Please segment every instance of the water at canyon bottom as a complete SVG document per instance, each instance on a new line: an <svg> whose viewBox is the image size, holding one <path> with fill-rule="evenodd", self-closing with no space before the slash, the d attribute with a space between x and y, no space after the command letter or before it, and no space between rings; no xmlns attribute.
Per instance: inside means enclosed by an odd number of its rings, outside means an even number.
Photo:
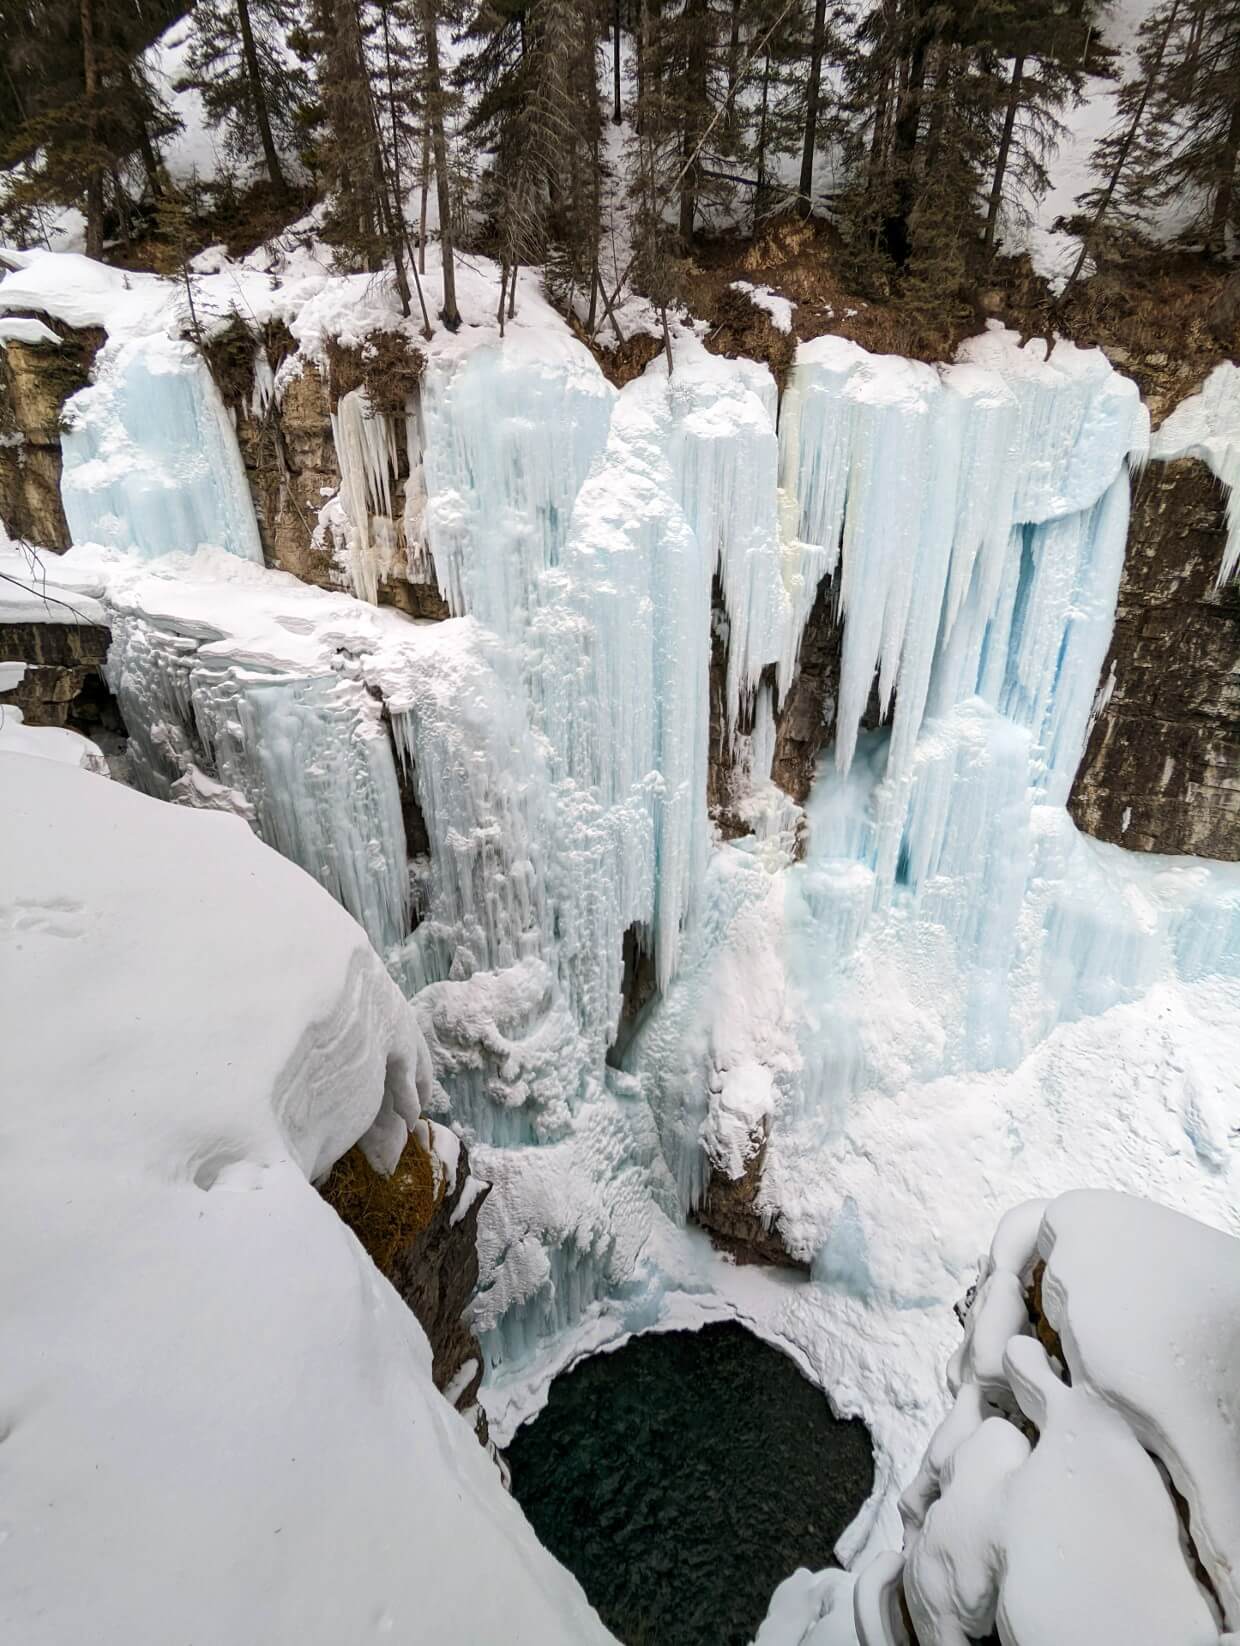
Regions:
<svg viewBox="0 0 1240 1646"><path fill-rule="evenodd" d="M576 1575L608 1627L629 1646L748 1646L764 1616L775 1586L800 1566L818 1569L831 1563L834 1543L869 1494L874 1474L870 1437L861 1421L836 1419L827 1400L785 1356L735 1324L718 1324L700 1331L642 1335L615 1352L592 1357L552 1384L546 1409L517 1433L508 1452L513 1491L543 1543Z"/></svg>

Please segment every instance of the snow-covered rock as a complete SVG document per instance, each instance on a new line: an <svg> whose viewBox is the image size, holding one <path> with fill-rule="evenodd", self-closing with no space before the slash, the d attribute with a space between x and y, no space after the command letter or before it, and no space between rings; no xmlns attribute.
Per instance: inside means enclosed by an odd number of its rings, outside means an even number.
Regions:
<svg viewBox="0 0 1240 1646"><path fill-rule="evenodd" d="M151 1646L186 1638L207 1645L335 1646L365 1640L583 1642L608 1639L574 1581L541 1549L471 1432L431 1386L429 1345L414 1318L310 1184L357 1138L373 1161L390 1166L430 1089L429 1057L412 1013L353 919L231 815L164 805L58 760L0 752L0 929L4 929L0 1108L0 1312L5 1323L0 1385L4 1488L0 1512L0 1637L29 1646L92 1640Z"/></svg>
<svg viewBox="0 0 1240 1646"><path fill-rule="evenodd" d="M956 1646L997 1633L1008 1646L1215 1646L1240 1626L1240 1379L1240 1241L1146 1200L1104 1191L1083 1190L1017 1207L1000 1223L967 1317L966 1336L948 1375L956 1397L901 1504L906 1528L903 1557L885 1553L853 1575L799 1573L780 1587L757 1642L767 1646Z"/></svg>

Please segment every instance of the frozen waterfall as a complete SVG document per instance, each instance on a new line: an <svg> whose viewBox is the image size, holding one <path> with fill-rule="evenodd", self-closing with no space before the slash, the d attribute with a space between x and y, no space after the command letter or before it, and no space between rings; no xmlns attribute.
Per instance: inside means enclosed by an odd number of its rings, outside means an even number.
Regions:
<svg viewBox="0 0 1240 1646"><path fill-rule="evenodd" d="M1240 870L1189 860L1142 859L1079 836L1065 811L1108 645L1126 541L1129 464L1145 460L1149 425L1135 389L1096 352L1028 344L993 329L944 368L874 356L836 337L802 345L781 402L766 367L714 357L691 337L619 392L567 336L515 331L507 340L429 352L409 454L416 525L394 521L395 431L354 391L336 409L341 511L355 600L265 570L228 415L193 349L153 337L111 346L98 383L73 401L63 492L75 540L119 547L101 569L115 632L109 671L126 713L139 778L157 794L232 810L326 885L357 916L416 1005L437 1061L437 1106L468 1133L476 1170L495 1184L481 1216L482 1283L476 1311L497 1402L566 1348L662 1320L670 1293L702 1298L713 1290L679 1225L715 1170L734 1176L765 1147L759 1209L813 1273L777 1329L812 1352L822 1382L853 1377L859 1314L901 1367L908 1313L944 1305L969 1252L957 1200L986 1228L992 1192L1037 1194L1076 1134L1095 1139L1085 1158L1121 1187L1173 1170L1188 1201L1223 1167L1230 1135L1210 1065L1178 1052L1240 976ZM833 727L804 816L769 781L780 715L823 578L844 628ZM707 810L712 624L727 634L721 733L750 784L747 839L721 845ZM454 617L425 625L373 604L402 537L427 551ZM884 1445L914 1455L915 1398L893 1388ZM618 1034L635 974L655 991ZM1126 1070L1107 1103L1093 1104L1100 1066Z"/></svg>
<svg viewBox="0 0 1240 1646"><path fill-rule="evenodd" d="M261 563L262 552L246 475L229 415L201 352L187 341L162 336L106 345L98 360L96 381L66 402L63 438L62 501L74 543L109 543L148 557L212 546Z"/></svg>

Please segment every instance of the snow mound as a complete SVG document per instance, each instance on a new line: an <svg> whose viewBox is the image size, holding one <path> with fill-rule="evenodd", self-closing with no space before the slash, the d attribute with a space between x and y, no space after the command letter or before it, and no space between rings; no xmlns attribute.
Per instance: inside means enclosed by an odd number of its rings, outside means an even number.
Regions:
<svg viewBox="0 0 1240 1646"><path fill-rule="evenodd" d="M918 1475L900 1502L906 1533L903 1558L886 1552L855 1574L799 1572L777 1591L757 1646L905 1646L998 1636L1013 1646L1212 1646L1240 1621L1240 1519L1235 1488L1240 1475L1240 1390L1234 1373L1240 1346L1240 1241L1148 1201L1107 1191L1082 1190L1016 1207L1000 1223L967 1317L965 1339L948 1372L956 1402L930 1442Z"/></svg>
<svg viewBox="0 0 1240 1646"><path fill-rule="evenodd" d="M151 1646L182 1636L210 1646L262 1639L279 1646L329 1646L372 1638L583 1643L608 1639L574 1581L543 1552L468 1429L431 1386L429 1347L417 1322L310 1184L357 1138L378 1165L394 1160L430 1089L429 1056L412 1014L359 928L341 908L231 816L165 805L54 760L0 753L0 924L6 932L0 1123L0 1243L22 1258L0 1274L6 1344L0 1378L6 1486L0 1520L0 1635L28 1646L92 1639Z"/></svg>

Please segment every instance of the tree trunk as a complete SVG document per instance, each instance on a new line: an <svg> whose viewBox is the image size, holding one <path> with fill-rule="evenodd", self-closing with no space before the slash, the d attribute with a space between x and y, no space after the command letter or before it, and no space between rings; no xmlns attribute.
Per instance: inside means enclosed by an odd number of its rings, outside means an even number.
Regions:
<svg viewBox="0 0 1240 1646"><path fill-rule="evenodd" d="M621 60L621 0L614 0L613 31L613 123L618 126L622 121Z"/></svg>
<svg viewBox="0 0 1240 1646"><path fill-rule="evenodd" d="M706 118L707 88L707 20L705 0L687 0L683 20L687 33L687 53L685 103L682 152L686 165L681 181L679 222L680 238L686 251L692 243L696 213L699 169L696 156Z"/></svg>
<svg viewBox="0 0 1240 1646"><path fill-rule="evenodd" d="M441 318L450 331L458 330L461 320L456 299L451 220L451 200L444 118L442 83L437 33L437 20L432 0L423 0L422 11L425 36L428 114L435 167L443 273L443 303Z"/></svg>
<svg viewBox="0 0 1240 1646"><path fill-rule="evenodd" d="M1226 250L1226 235L1231 216L1234 197L1237 159L1240 155L1240 96L1233 105L1222 157L1222 165L1217 189L1214 198L1210 225L1205 248L1209 255L1219 256Z"/></svg>
<svg viewBox="0 0 1240 1646"><path fill-rule="evenodd" d="M252 27L248 0L236 0L237 13L243 58L259 137L269 178L278 201L282 202L287 199L288 191L273 136L268 109Z"/></svg>
<svg viewBox="0 0 1240 1646"><path fill-rule="evenodd" d="M726 109L725 124L730 132L734 123L735 105L740 63L740 26L741 0L731 0L731 8L727 71Z"/></svg>
<svg viewBox="0 0 1240 1646"><path fill-rule="evenodd" d="M756 184L754 198L753 233L755 237L764 206L766 149L767 144L770 70L770 53L768 49L764 57L761 107L756 157Z"/></svg>
<svg viewBox="0 0 1240 1646"><path fill-rule="evenodd" d="M813 178L821 88L821 73L825 42L826 0L816 0L807 97L806 120L799 186L798 209L805 218L811 214Z"/></svg>
<svg viewBox="0 0 1240 1646"><path fill-rule="evenodd" d="M1014 62L1004 120L990 195L984 235L984 249L988 254L993 251L999 210L1023 81L1023 70L1025 59L1021 54Z"/></svg>
<svg viewBox="0 0 1240 1646"><path fill-rule="evenodd" d="M934 35L934 25L922 0L912 9L916 20L906 70L902 77L901 96L893 129L892 158L895 175L895 209L884 225L883 236L889 253L898 267L907 262L910 252L909 219L914 201L914 160L920 126L928 56Z"/></svg>
<svg viewBox="0 0 1240 1646"><path fill-rule="evenodd" d="M85 182L86 256L96 259L102 258L104 205L103 173L98 154L99 80L97 46L95 37L93 0L80 0L80 15L82 38L84 91L87 105L87 121L90 149Z"/></svg>
<svg viewBox="0 0 1240 1646"><path fill-rule="evenodd" d="M426 271L426 250L430 164L430 122L428 113L424 119L422 144L419 225L418 264L419 272L424 275Z"/></svg>
<svg viewBox="0 0 1240 1646"><path fill-rule="evenodd" d="M163 198L163 185L160 175L160 164L158 155L145 120L139 111L137 118L137 129L139 141L139 148L148 185L153 199L157 201Z"/></svg>

